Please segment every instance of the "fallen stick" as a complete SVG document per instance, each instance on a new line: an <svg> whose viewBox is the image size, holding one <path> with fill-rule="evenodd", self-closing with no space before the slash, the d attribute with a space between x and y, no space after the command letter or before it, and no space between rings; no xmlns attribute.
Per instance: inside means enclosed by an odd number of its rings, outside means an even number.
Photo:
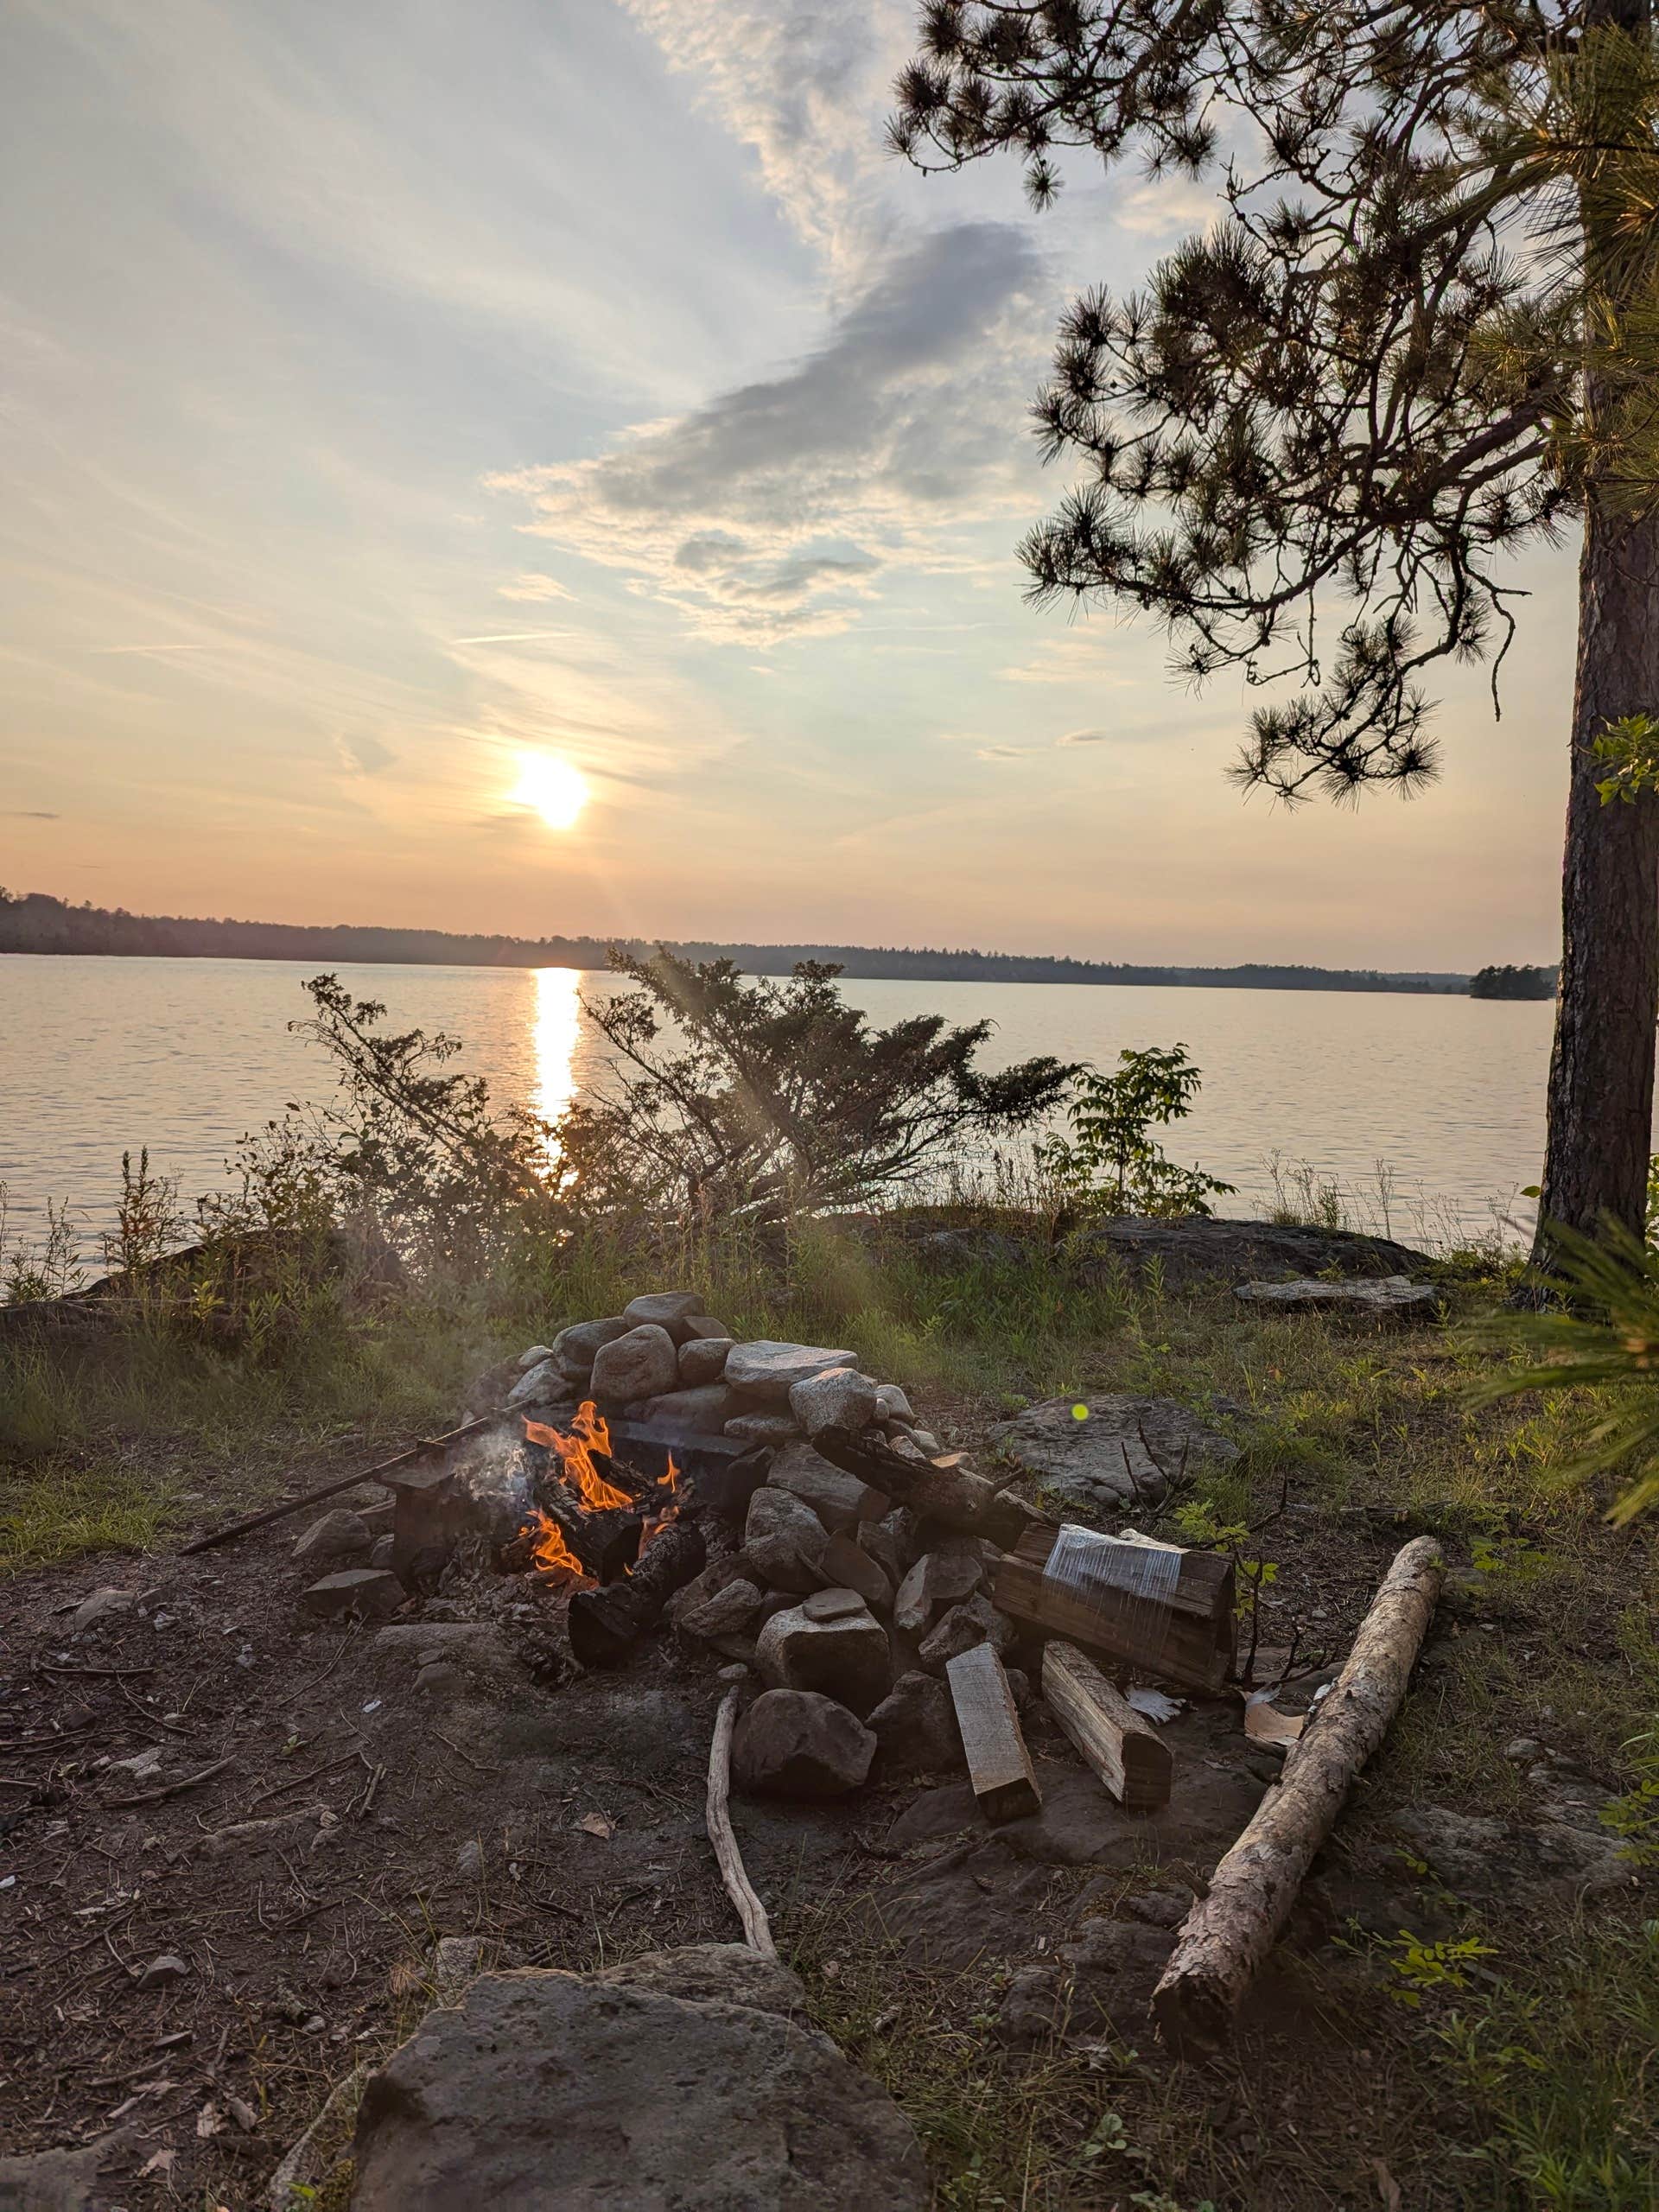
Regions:
<svg viewBox="0 0 1659 2212"><path fill-rule="evenodd" d="M228 1755L189 1776L140 1794L102 1801L98 1809L124 1809L167 1799L189 1789L224 1770L232 1764L232 1758Z"/></svg>
<svg viewBox="0 0 1659 2212"><path fill-rule="evenodd" d="M1269 1788L1255 1815L1216 1870L1207 1895L1189 1913L1152 2001L1160 2039L1182 2056L1211 2052L1224 2042L1239 2004L1287 1921L1306 1869L1333 1826L1359 1770L1380 1746L1398 1710L1440 1593L1444 1562L1437 1541L1425 1536L1406 1545L1395 1558L1361 1626L1341 1675L1298 1742L1287 1751L1283 1777Z"/></svg>
<svg viewBox="0 0 1659 2212"><path fill-rule="evenodd" d="M831 1427L814 1434L813 1448L831 1463L922 1516L959 1532L987 1537L1004 1549L1012 1548L1029 1529L1052 1527L1027 1501L954 1463L945 1464L899 1453L874 1430L858 1432Z"/></svg>
<svg viewBox="0 0 1659 2212"><path fill-rule="evenodd" d="M179 1556L191 1555L226 1542L362 1483L378 1479L432 1452L445 1450L494 1422L499 1416L486 1414L436 1438L423 1440L401 1452L374 1465L337 1478L277 1505L233 1522L181 1548Z"/></svg>
<svg viewBox="0 0 1659 2212"><path fill-rule="evenodd" d="M741 1920L747 1945L763 1956L775 1958L777 1954L766 1910L747 1875L729 1815L730 1754L739 1694L735 1688L726 1694L718 1710L711 1746L706 1798L706 1826L724 1887Z"/></svg>

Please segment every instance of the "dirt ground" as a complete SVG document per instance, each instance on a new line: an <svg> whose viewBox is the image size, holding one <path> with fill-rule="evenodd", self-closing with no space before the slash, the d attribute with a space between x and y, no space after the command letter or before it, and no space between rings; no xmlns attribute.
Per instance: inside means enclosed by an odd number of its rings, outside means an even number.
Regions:
<svg viewBox="0 0 1659 2212"><path fill-rule="evenodd" d="M270 2173L338 2080L393 2047L432 2000L435 1940L482 1937L485 1961L582 1967L639 1950L735 1936L704 1833L703 1781L722 1661L664 1630L623 1669L556 1681L538 1669L550 1600L521 1577L474 1577L380 1624L313 1625L296 1608L311 1571L290 1557L308 1513L203 1555L98 1560L13 1582L3 1592L0 1820L0 2143L8 2152L104 2144L99 2209L263 2204ZM988 2041L1028 2050L1062 2030L1116 2063L1159 2067L1144 2009L1183 1912L1277 1771L1277 1755L1246 1742L1236 1697L1192 1706L1167 1729L1179 1777L1169 1808L1148 1818L1117 1808L1039 1708L1027 1719L1046 1801L1039 1816L988 1830L960 1779L871 1790L841 1806L741 1803L735 1809L745 1859L781 1935L834 1978L839 1948L955 1979L955 2004ZM1324 1860L1250 2016L1266 2053L1256 2082L1279 2106L1344 2037L1338 1929L1434 1924L1428 1867L1363 1834ZM1275 1608L1313 1626L1305 1662L1339 1658L1402 1531L1382 1516L1315 1518L1290 1507L1257 1541L1279 1566ZM1327 2158L1337 2192L1364 2183L1372 2081L1361 2082L1352 2107L1310 2113L1294 2157ZM1213 2085L1213 2122L1263 2178L1236 2202L1272 2203L1264 2120L1232 2076ZM1444 1611L1420 1678L1431 1688L1450 1642L1482 1628ZM78 1631L74 1612L95 1589L124 1593ZM1299 1958L1325 1957L1317 1993L1298 1978ZM1068 2202L1127 2202L1103 2184Z"/></svg>

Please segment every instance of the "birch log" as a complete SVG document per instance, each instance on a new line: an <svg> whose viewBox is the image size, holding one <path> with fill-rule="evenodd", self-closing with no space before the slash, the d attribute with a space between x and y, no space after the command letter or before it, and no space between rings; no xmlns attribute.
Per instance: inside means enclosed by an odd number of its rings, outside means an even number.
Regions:
<svg viewBox="0 0 1659 2212"><path fill-rule="evenodd" d="M1356 1637L1347 1663L1242 1834L1217 1866L1207 1895L1189 1912L1152 2003L1161 2040L1183 2056L1213 2051L1224 2043L1243 1997L1287 1919L1306 1871L1333 1826L1361 1766L1377 1751L1398 1711L1439 1595L1444 1564L1437 1541L1425 1536L1406 1545L1395 1558Z"/></svg>

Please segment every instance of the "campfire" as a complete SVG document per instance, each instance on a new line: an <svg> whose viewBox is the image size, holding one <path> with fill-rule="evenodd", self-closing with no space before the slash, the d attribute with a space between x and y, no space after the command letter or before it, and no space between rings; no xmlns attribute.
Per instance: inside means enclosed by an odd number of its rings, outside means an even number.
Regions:
<svg viewBox="0 0 1659 2212"><path fill-rule="evenodd" d="M539 1488L557 1490L557 1510L533 1503L525 1524L535 1570L554 1587L588 1588L619 1572L628 1576L653 1539L679 1516L681 1467L670 1450L665 1472L645 1486L620 1487L609 1425L591 1399L582 1402L569 1433L526 1416L523 1419L525 1444L552 1456ZM570 1541L570 1516L575 1512L589 1542L579 1552Z"/></svg>

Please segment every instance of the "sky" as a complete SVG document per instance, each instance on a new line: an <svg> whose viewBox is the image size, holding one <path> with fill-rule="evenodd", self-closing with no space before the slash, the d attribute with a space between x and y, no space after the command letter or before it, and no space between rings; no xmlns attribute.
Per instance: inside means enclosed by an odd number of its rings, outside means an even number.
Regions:
<svg viewBox="0 0 1659 2212"><path fill-rule="evenodd" d="M925 178L883 151L887 89L913 38L911 0L10 0L0 118L0 883L146 912L501 931L946 945L1150 961L1285 960L1449 969L1555 957L1573 645L1573 547L1516 570L1534 595L1503 675L1501 722L1479 671L1442 685L1443 778L1425 796L1282 811L1224 780L1253 702L1232 677L1195 697L1166 677L1166 642L1150 626L1026 606L1014 545L1066 483L1039 463L1027 416L1065 299L1090 282L1125 288L1214 209L1202 185L1080 173L1049 213L1027 209L1011 164ZM513 798L528 756L579 769L590 804L563 832Z"/></svg>

